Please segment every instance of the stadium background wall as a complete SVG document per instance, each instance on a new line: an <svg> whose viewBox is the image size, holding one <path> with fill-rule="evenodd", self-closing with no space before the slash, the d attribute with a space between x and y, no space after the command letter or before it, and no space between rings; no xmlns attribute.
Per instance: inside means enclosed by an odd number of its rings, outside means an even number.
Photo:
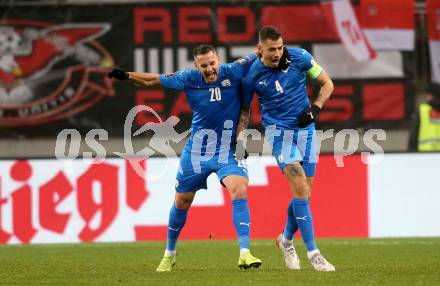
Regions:
<svg viewBox="0 0 440 286"><path fill-rule="evenodd" d="M429 65L426 56L427 39L418 36L414 47L414 34L425 28L415 26L414 0L390 1L353 1L358 18L366 33L373 33L385 28L393 34L403 36L396 42L373 42L379 57L371 62L357 63L350 59L334 31L329 28L320 10L322 1L285 1L275 4L271 1L154 1L101 5L96 1L87 1L87 5L73 5L74 1L0 1L1 48L11 49L13 57L0 60L5 65L12 59L20 68L0 68L0 157L11 159L0 161L0 243L55 243L93 241L126 241L160 239L165 237L168 210L172 201L176 159L151 158L143 162L147 179L138 178L128 162L121 159L106 159L102 165L86 159L58 161L54 159L55 139L58 133L65 128L79 129L83 138L89 130L99 128L107 130L110 139L102 143L110 156L121 149L113 148L111 144L122 141L124 121L128 111L137 104L145 104L154 108L163 120L172 115L180 116L179 131L188 129L191 115L183 94L159 89L145 89L122 83L114 83L106 78L106 72L115 66L129 70L168 73L192 66L191 48L201 42L209 42L217 47L222 61L232 61L252 50L257 40L256 32L264 24L275 24L281 28L288 46L299 46L309 50L331 75L336 85L334 94L323 111L317 126L323 130L349 128L362 132L371 128L381 128L387 131L387 140L378 142L387 151L406 151L406 137L392 135L406 133L414 105L416 81L420 80L419 69L425 77ZM440 199L436 179L440 154L387 154L379 164L380 155L321 156L312 203L318 237L345 237L440 236L438 203ZM291 195L272 157L264 157L260 162L249 161L251 184L249 189L253 223L252 234L253 238L272 238L281 231L285 205ZM234 233L230 220L231 210L227 195L215 178L211 176L208 190L199 193L182 236L186 239L233 239ZM428 8L431 45L437 44L438 34L434 9ZM259 111L254 102L250 127L261 128ZM138 114L133 129L155 119L149 114ZM207 225L203 219L209 215L226 223ZM136 147L144 148L148 135L134 141ZM334 153L331 142L322 146L321 151ZM416 196L424 203L415 205L412 199ZM335 167L342 157L346 167ZM316 93L316 87L310 86L311 97ZM15 33L21 37L3 37ZM368 5L375 5L376 9L369 9Z"/></svg>
<svg viewBox="0 0 440 286"><path fill-rule="evenodd" d="M413 40L402 45L378 48L378 59L367 63L355 63L344 50L336 32L330 28L318 2L297 1L274 5L270 2L261 1L235 5L225 2L214 3L199 1L195 3L184 2L177 5L170 3L111 5L63 5L63 10L55 5L29 6L3 6L0 12L1 18L0 25L17 32L27 42L18 49L13 41L6 43L15 49L15 60L21 68L21 75L1 71L0 76L3 99L0 103L0 135L4 138L54 138L63 128L76 128L84 135L92 128L102 128L108 131L110 140L123 137L123 122L128 111L137 104L145 104L154 108L164 120L173 114L181 118L180 131L188 128L191 114L183 94L159 89L146 89L123 83L115 84L105 78L106 71L115 66L128 70L170 73L176 70L192 67L191 48L202 42L209 42L217 47L222 61L231 61L253 50L257 41L257 31L262 25L271 24L278 25L283 32L287 46L299 46L309 50L331 75L336 85L334 93L320 117L319 128L356 128L360 129L377 128L397 129L407 127L414 104L414 55ZM362 25L374 30L374 22L391 29L403 30L410 39L414 32L414 20L413 1L405 0L396 7L377 2L377 14L370 15L367 5L358 2L355 6L358 18ZM136 118L134 128L156 119L152 114L140 113ZM251 123L253 128L260 128L261 121L258 109L254 102ZM316 93L315 87L310 86L311 97Z"/></svg>

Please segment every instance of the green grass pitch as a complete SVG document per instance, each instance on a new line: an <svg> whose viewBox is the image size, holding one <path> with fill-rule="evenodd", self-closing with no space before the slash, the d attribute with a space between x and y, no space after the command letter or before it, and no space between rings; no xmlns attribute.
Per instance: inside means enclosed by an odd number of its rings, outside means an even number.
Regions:
<svg viewBox="0 0 440 286"><path fill-rule="evenodd" d="M305 255L305 249L300 241L294 242L301 258L302 266L301 271L288 271L285 267L281 254L272 240L253 240L252 245L252 253L263 260L263 266L259 269L240 270L237 266L238 249L235 241L179 241L177 263L172 273L156 273L155 270L163 254L164 242L114 243L33 245L0 245L0 285L184 285L311 285L315 286L324 285L440 285L440 238L415 238L413 239L323 239L318 241L321 251L336 267L336 273L320 273L313 271Z"/></svg>

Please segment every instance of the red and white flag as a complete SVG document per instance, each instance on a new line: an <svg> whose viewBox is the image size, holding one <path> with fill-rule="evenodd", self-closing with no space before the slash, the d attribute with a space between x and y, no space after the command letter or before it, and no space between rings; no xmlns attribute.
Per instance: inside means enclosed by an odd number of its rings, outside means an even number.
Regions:
<svg viewBox="0 0 440 286"><path fill-rule="evenodd" d="M410 51L414 50L415 31L414 0L362 0L356 8L356 12L360 24L365 34L373 47L378 50L406 50Z"/></svg>
<svg viewBox="0 0 440 286"><path fill-rule="evenodd" d="M431 63L431 78L432 82L440 84L440 0L427 0L426 6L427 16L427 20L429 43Z"/></svg>
<svg viewBox="0 0 440 286"><path fill-rule="evenodd" d="M364 34L359 24L355 13L349 0L335 0L337 1L327 2L322 5L324 13L329 23L337 32L345 48L356 61L362 61L374 59L376 57L376 53L369 42L368 38Z"/></svg>

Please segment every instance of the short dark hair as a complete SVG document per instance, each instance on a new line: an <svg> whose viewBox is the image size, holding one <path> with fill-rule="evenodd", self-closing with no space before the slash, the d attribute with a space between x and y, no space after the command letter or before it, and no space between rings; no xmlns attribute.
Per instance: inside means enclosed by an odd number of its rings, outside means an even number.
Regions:
<svg viewBox="0 0 440 286"><path fill-rule="evenodd" d="M216 53L216 52L215 48L211 45L207 44L201 44L193 49L193 56L196 57L199 55L203 55L208 53L212 51L212 52Z"/></svg>
<svg viewBox="0 0 440 286"><path fill-rule="evenodd" d="M265 41L269 39L275 41L279 39L282 35L282 34L279 30L279 29L273 26L263 26L259 31L259 41L260 43Z"/></svg>

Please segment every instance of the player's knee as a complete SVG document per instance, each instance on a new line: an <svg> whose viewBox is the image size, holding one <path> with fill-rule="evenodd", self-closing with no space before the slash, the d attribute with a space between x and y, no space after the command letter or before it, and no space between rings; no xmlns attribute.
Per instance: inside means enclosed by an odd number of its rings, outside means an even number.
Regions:
<svg viewBox="0 0 440 286"><path fill-rule="evenodd" d="M175 204L176 208L181 209L187 209L191 206L192 200L191 201L189 200L179 200L175 202Z"/></svg>
<svg viewBox="0 0 440 286"><path fill-rule="evenodd" d="M176 208L181 209L187 209L191 206L193 199L194 198L186 197L176 197L175 202L175 204Z"/></svg>
<svg viewBox="0 0 440 286"><path fill-rule="evenodd" d="M307 188L297 188L299 189L295 189L293 192L296 198L305 199L309 197L309 192Z"/></svg>
<svg viewBox="0 0 440 286"><path fill-rule="evenodd" d="M234 200L239 199L243 199L247 197L247 188L246 184L238 184L236 185L230 189L231 195L231 199Z"/></svg>
<svg viewBox="0 0 440 286"><path fill-rule="evenodd" d="M298 181L294 183L290 182L290 186L294 197L301 198L308 198L310 194L309 188L308 184L306 180L302 181Z"/></svg>
<svg viewBox="0 0 440 286"><path fill-rule="evenodd" d="M292 187L292 191L294 195L294 197L301 198L308 198L310 194L308 187L309 186L301 186L293 188Z"/></svg>

